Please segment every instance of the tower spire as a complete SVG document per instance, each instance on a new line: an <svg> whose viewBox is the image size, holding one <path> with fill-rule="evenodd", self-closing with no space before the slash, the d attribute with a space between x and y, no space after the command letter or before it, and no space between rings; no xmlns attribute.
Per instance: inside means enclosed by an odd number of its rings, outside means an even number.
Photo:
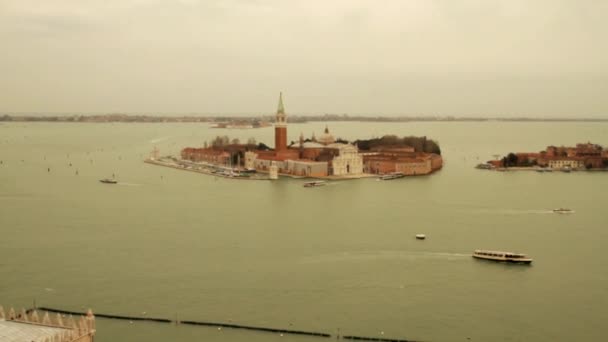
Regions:
<svg viewBox="0 0 608 342"><path fill-rule="evenodd" d="M277 114L281 113L285 113L283 101L282 96L282 92L280 92L279 102L278 105Z"/></svg>
<svg viewBox="0 0 608 342"><path fill-rule="evenodd" d="M282 93L283 92L280 92L279 101L276 116L276 125L279 126L285 126L286 124L286 115L283 102Z"/></svg>
<svg viewBox="0 0 608 342"><path fill-rule="evenodd" d="M283 102L282 93L280 91L279 101L276 115L275 126L275 150L278 152L283 151L287 149L287 126L286 115Z"/></svg>

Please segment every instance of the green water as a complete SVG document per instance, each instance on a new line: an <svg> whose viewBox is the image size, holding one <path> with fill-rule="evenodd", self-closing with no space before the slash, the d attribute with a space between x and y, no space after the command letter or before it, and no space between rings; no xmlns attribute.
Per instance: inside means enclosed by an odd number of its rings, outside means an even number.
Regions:
<svg viewBox="0 0 608 342"><path fill-rule="evenodd" d="M602 123L329 123L332 134L348 139L386 134L425 135L440 140L446 167L435 175L382 182L371 179L336 182L321 188L302 188L302 180L258 181L227 180L142 163L156 145L162 154L177 154L182 146L199 146L217 134L272 143L273 128L250 130L216 130L204 124L90 124L0 123L0 303L6 307L39 305L76 310L91 307L97 312L160 317L227 322L364 336L444 341L600 341L607 333L604 320L608 315L608 237L607 226L608 172L586 173L487 172L472 168L478 163L511 151L537 151L550 144L571 144L590 141L608 146L608 124ZM116 321L98 319L97 341L314 341L320 339L210 328ZM473 260L469 253L478 248L525 252L535 259L531 267L498 264ZM325 123L289 125L289 140L296 140L300 133L320 135ZM573 216L550 213L556 206L575 209ZM115 174L120 183L106 186L97 181ZM426 241L414 240L415 233L426 233Z"/></svg>

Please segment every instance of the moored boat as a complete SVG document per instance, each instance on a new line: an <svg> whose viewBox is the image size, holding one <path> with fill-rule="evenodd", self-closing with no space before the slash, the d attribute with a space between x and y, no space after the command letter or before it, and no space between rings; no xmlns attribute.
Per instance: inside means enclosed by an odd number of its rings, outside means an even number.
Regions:
<svg viewBox="0 0 608 342"><path fill-rule="evenodd" d="M401 172L395 172L387 174L386 174L379 177L380 180L389 180L396 179L400 178L405 177L405 174Z"/></svg>
<svg viewBox="0 0 608 342"><path fill-rule="evenodd" d="M325 181L309 181L311 182L307 182L302 186L307 187L315 187L327 185Z"/></svg>
<svg viewBox="0 0 608 342"><path fill-rule="evenodd" d="M487 260L501 262L517 263L530 264L533 260L525 255L525 254L509 252L500 251L480 250L475 250L472 255L474 258Z"/></svg>
<svg viewBox="0 0 608 342"><path fill-rule="evenodd" d="M99 180L101 183L110 184L117 184L117 181L113 179L110 179L107 178Z"/></svg>
<svg viewBox="0 0 608 342"><path fill-rule="evenodd" d="M492 165L488 163L480 163L474 168L486 170L490 170L494 168L493 165Z"/></svg>
<svg viewBox="0 0 608 342"><path fill-rule="evenodd" d="M415 238L419 240L423 240L426 239L426 235L424 234L417 234L416 233Z"/></svg>

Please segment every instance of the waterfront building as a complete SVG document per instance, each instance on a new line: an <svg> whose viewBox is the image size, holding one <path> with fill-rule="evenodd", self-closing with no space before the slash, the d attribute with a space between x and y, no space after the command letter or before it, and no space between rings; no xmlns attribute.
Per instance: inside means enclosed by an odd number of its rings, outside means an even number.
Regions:
<svg viewBox="0 0 608 342"><path fill-rule="evenodd" d="M269 167L269 177L271 180L275 180L278 179L278 169L275 163L273 162L272 161Z"/></svg>
<svg viewBox="0 0 608 342"><path fill-rule="evenodd" d="M257 145L250 145L228 144L228 137L219 140L210 147L200 148L184 148L181 153L182 159L197 162L204 162L217 165L241 167L241 160L244 168L269 173L301 177L340 177L351 178L360 176L367 172L381 174L393 172L403 172L408 175L428 174L442 167L442 161L439 155L419 152L415 152L414 147L406 146L392 146L381 148L377 147L372 151L361 153L356 145L351 144L335 139L326 125L324 132L317 138L314 133L310 139L305 139L303 133L300 134L299 141L287 145L287 114L285 110L282 93L280 93L278 105L275 117L275 144L274 149L262 149Z"/></svg>
<svg viewBox="0 0 608 342"><path fill-rule="evenodd" d="M577 160L572 158L568 159L556 159L548 160L548 167L554 169L558 169L569 168L574 169L583 168L584 166L583 162L581 160Z"/></svg>
<svg viewBox="0 0 608 342"><path fill-rule="evenodd" d="M400 172L406 175L425 175L436 171L442 168L443 161L441 156L433 153L415 152L415 148L408 146L401 146L395 147L389 146L387 147L380 147L374 148L369 152L363 154L364 165L363 168L365 173L380 174L384 174Z"/></svg>
<svg viewBox="0 0 608 342"><path fill-rule="evenodd" d="M6 313L1 305L0 308L0 341L7 342L28 342L32 341L41 342L93 342L96 330L95 327L95 318L90 308L85 316L81 316L76 322L71 316L66 318L58 314L53 317L46 312L41 317L37 310L27 311L23 309L17 314L12 307Z"/></svg>
<svg viewBox="0 0 608 342"><path fill-rule="evenodd" d="M605 168L608 164L608 152L600 145L589 143L580 143L573 147L558 146L548 146L545 150L538 153L515 153L515 158L512 158L511 154L500 160L489 161L489 163L497 167L504 167L507 160L510 166L525 167L536 166L553 168L558 169L566 168L579 169L600 169Z"/></svg>
<svg viewBox="0 0 608 342"><path fill-rule="evenodd" d="M327 147L337 149L339 154L332 159L331 164L332 175L338 176L355 175L363 174L363 156L359 152L357 147L350 144L335 143L327 146Z"/></svg>
<svg viewBox="0 0 608 342"><path fill-rule="evenodd" d="M187 160L195 162L202 162L226 166L230 164L230 153L223 149L207 148L188 148L190 147L182 149L181 153L181 157L183 160Z"/></svg>

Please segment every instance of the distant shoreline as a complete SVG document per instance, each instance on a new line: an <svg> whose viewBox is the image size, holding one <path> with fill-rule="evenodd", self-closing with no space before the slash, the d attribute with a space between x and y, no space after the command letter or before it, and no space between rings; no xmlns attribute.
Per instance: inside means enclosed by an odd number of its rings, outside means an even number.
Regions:
<svg viewBox="0 0 608 342"><path fill-rule="evenodd" d="M268 115L252 116L228 116L224 115L202 116L189 115L185 116L145 115L112 114L100 115L7 115L0 115L0 122L64 122L109 123L115 122L134 123L214 123L237 122L241 124L257 122L273 122L273 117ZM520 117L514 118L496 117L492 118L440 116L436 117L404 116L391 117L387 116L363 116L333 115L328 114L307 116L299 115L289 115L288 123L327 122L608 122L608 118L532 118Z"/></svg>

